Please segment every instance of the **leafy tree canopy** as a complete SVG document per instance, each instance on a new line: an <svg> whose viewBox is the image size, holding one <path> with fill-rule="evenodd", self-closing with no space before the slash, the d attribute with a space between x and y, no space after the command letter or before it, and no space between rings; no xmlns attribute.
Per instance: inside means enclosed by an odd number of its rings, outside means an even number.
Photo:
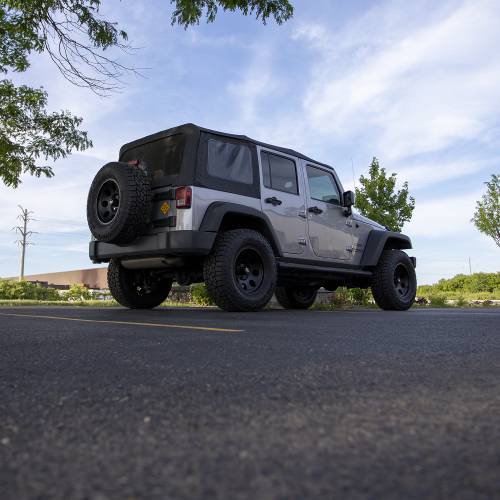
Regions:
<svg viewBox="0 0 500 500"><path fill-rule="evenodd" d="M478 230L483 233L492 238L499 247L500 245L500 175L493 174L490 181L485 182L487 188L486 192L476 204L476 210L472 219L472 221Z"/></svg>
<svg viewBox="0 0 500 500"><path fill-rule="evenodd" d="M125 66L110 55L107 49L116 48L126 51L129 47L127 33L113 21L102 18L99 12L102 0L0 0L0 73L23 72L29 68L31 54L46 52L63 76L74 85L88 88L99 95L105 95L119 87L122 75L134 69ZM52 113L46 112L47 94L43 89L36 89L25 86L17 87L10 80L2 79L0 85L0 178L6 185L16 187L23 171L34 175L53 175L52 168L46 163L68 155L72 150L84 150L92 145L85 132L78 130L82 120L67 111ZM185 28L198 23L205 15L207 22L213 22L219 9L254 15L264 23L272 16L279 25L293 15L293 8L288 0L169 0L174 6L171 22Z"/></svg>
<svg viewBox="0 0 500 500"><path fill-rule="evenodd" d="M405 222L411 219L415 204L414 198L409 195L407 182L404 183L401 190L396 191L395 187L396 183L396 174L394 173L388 176L385 169L380 167L378 159L374 157L370 166L368 177L362 176L360 178L361 189L356 188L355 191L356 198L355 203L356 208L365 216L376 221L390 230L400 232Z"/></svg>
<svg viewBox="0 0 500 500"><path fill-rule="evenodd" d="M207 22L212 22L215 20L219 6L225 11L241 11L244 15L253 14L265 24L269 17L273 17L278 24L280 24L289 19L293 14L293 8L288 0L171 0L175 5L175 9L172 16L172 24L178 24L187 28L189 25L198 24L201 18L205 14Z"/></svg>

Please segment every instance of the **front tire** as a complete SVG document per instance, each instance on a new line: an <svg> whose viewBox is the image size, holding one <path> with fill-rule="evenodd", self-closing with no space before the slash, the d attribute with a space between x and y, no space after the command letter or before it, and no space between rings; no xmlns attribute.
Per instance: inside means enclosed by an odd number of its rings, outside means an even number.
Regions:
<svg viewBox="0 0 500 500"><path fill-rule="evenodd" d="M125 307L132 309L151 309L159 305L166 300L172 285L172 280L158 277L147 270L132 270L124 268L117 259L112 259L109 264L107 276L109 289L112 295L118 303Z"/></svg>
<svg viewBox="0 0 500 500"><path fill-rule="evenodd" d="M275 291L275 295L278 302L284 309L307 309L312 306L316 299L318 291L317 287L311 287L304 286L300 287L277 287Z"/></svg>
<svg viewBox="0 0 500 500"><path fill-rule="evenodd" d="M414 302L416 293L417 284L415 270L410 259L407 254L400 250L385 250L382 254L374 274L371 287L373 296L375 301L379 307L385 310L397 310L401 311L409 309Z"/></svg>
<svg viewBox="0 0 500 500"><path fill-rule="evenodd" d="M204 275L207 292L218 307L227 311L258 311L265 307L275 291L277 272L276 262L272 248L266 238L258 232L250 229L236 229L220 233L209 256L204 261Z"/></svg>

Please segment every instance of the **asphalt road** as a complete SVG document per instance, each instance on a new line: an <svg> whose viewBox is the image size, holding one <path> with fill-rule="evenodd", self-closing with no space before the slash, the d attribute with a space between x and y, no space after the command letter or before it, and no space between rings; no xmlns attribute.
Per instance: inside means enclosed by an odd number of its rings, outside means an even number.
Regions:
<svg viewBox="0 0 500 500"><path fill-rule="evenodd" d="M141 312L118 309L4 308L0 310L0 499L199 499L416 498L500 498L500 309L446 310L415 310L405 313L389 313L376 310L327 312L268 311L252 314L231 314L213 310L158 310Z"/></svg>

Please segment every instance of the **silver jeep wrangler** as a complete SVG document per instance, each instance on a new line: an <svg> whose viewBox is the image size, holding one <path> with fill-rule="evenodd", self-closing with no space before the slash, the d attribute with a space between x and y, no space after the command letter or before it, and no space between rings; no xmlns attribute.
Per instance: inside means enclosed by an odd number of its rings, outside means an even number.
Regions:
<svg viewBox="0 0 500 500"><path fill-rule="evenodd" d="M401 250L411 248L411 241L406 235L389 231L375 222L353 212L354 196L351 191L345 192L334 169L292 150L261 143L244 136L222 133L187 124L125 144L120 150L119 161L106 164L97 174L88 194L87 217L93 237L88 250L93 263L109 262L108 281L111 293L120 304L130 308L153 308L166 300L174 280L183 285L204 281L210 296L219 307L228 311L256 311L262 309L274 294L284 308L305 309L312 305L320 287L333 291L339 286L371 288L376 303L385 310L406 310L413 304L416 291L415 260Z"/></svg>

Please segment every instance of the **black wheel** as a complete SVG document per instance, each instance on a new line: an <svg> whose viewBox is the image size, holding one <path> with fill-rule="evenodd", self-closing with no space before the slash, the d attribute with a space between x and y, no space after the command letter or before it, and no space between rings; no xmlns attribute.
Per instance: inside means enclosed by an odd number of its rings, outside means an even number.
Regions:
<svg viewBox="0 0 500 500"><path fill-rule="evenodd" d="M246 229L236 229L219 234L210 255L205 259L204 268L204 278L208 293L218 307L227 311L257 311L263 308L270 300L275 290L277 270L275 258L269 242L257 231Z"/></svg>
<svg viewBox="0 0 500 500"><path fill-rule="evenodd" d="M286 309L308 309L316 300L318 289L315 287L299 286L301 287L276 287L275 294L277 300L282 307Z"/></svg>
<svg viewBox="0 0 500 500"><path fill-rule="evenodd" d="M382 254L374 274L371 287L374 299L378 306L386 310L406 310L410 308L415 299L417 284L415 270L407 254L400 250L385 250Z"/></svg>
<svg viewBox="0 0 500 500"><path fill-rule="evenodd" d="M151 211L151 191L148 174L142 168L121 162L113 162L104 166L96 175L89 191L87 203L87 218L89 227L93 235L97 240L111 243L122 244L129 243L145 231L149 224Z"/></svg>
<svg viewBox="0 0 500 500"><path fill-rule="evenodd" d="M112 259L109 264L107 276L109 289L116 301L125 307L133 309L151 309L161 304L167 297L170 291L172 284L172 280L159 277L148 270L130 270L123 267L118 260Z"/></svg>

